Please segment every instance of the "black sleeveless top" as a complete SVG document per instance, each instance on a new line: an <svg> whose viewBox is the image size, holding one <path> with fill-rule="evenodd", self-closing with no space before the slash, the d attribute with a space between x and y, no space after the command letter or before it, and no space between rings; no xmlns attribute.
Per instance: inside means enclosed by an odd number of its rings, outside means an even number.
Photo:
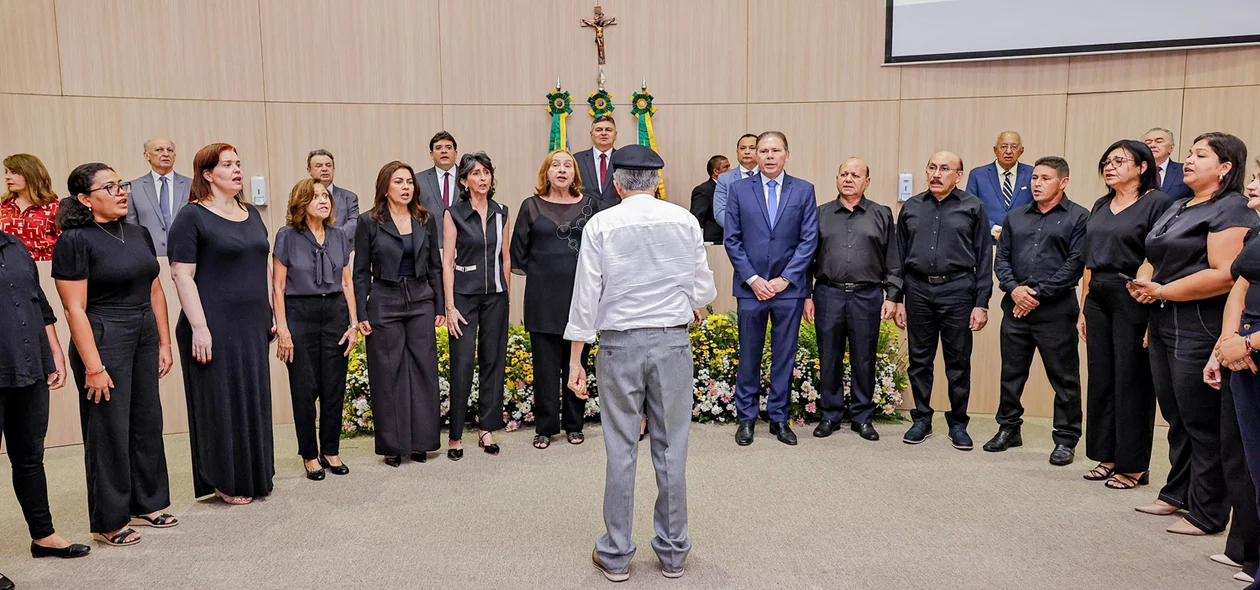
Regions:
<svg viewBox="0 0 1260 590"><path fill-rule="evenodd" d="M467 295L500 293L506 291L507 283L502 262L504 249L509 246L500 242L503 231L508 222L508 208L492 199L487 202L487 216L484 233L481 215L475 210L468 199L462 198L450 206L447 211L454 223L456 230L456 246L454 276L454 292Z"/></svg>

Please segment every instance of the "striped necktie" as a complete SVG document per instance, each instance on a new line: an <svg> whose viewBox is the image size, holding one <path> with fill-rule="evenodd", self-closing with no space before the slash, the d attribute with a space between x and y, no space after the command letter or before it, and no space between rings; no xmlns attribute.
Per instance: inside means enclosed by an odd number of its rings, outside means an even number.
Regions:
<svg viewBox="0 0 1260 590"><path fill-rule="evenodd" d="M1013 197L1012 172L1008 170L1004 172L1004 179L1002 187L1002 190L1004 205L1006 209L1010 208L1012 203Z"/></svg>

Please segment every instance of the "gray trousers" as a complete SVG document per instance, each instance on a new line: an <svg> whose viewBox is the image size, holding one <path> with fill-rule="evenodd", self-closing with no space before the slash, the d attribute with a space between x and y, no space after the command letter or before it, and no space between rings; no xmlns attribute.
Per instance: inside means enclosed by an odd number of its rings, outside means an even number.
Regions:
<svg viewBox="0 0 1260 590"><path fill-rule="evenodd" d="M689 336L686 327L602 331L596 361L598 371L601 419L607 455L604 514L607 531L595 544L601 562L613 571L626 572L637 548L631 539L633 517L633 502L641 417L646 413L658 491L654 514L655 534L651 544L663 568L670 571L681 570L691 547L687 532L686 481L685 473L693 394L693 360Z"/></svg>

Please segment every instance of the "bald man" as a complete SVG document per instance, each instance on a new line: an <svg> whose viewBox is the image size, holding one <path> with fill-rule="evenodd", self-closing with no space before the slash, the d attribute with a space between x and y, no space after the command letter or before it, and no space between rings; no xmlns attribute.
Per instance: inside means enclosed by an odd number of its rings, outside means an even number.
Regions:
<svg viewBox="0 0 1260 590"><path fill-rule="evenodd" d="M993 148L995 161L969 171L966 192L976 196L982 201L987 212L991 232L996 238L998 228L1009 211L1033 203L1033 197L1030 189L1033 167L1018 161L1024 152L1020 135L1014 131L1004 131L998 137Z"/></svg>
<svg viewBox="0 0 1260 590"><path fill-rule="evenodd" d="M930 404L938 340L942 346L951 408L945 415L952 444L956 449L970 451L974 446L967 432L973 333L983 328L988 322L987 308L993 287L990 223L986 208L979 198L956 188L964 170L961 158L952 152L938 152L931 157L925 168L929 189L904 202L898 217L897 233L901 255L900 277L904 283L895 314L897 326L908 329L908 374L915 403L911 415L914 422L902 439L906 444L919 444L931 435L933 410Z"/></svg>
<svg viewBox="0 0 1260 590"><path fill-rule="evenodd" d="M188 202L191 178L174 173L176 154L174 143L167 138L154 137L143 144L143 156L151 167L150 172L132 181L132 187L128 206L127 221L145 227L151 235L157 256L166 256L167 230L181 208Z"/></svg>

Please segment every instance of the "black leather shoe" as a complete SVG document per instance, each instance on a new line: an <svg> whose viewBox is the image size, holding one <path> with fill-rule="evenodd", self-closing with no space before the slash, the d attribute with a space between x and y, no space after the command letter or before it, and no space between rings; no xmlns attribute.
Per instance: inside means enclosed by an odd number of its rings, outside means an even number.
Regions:
<svg viewBox="0 0 1260 590"><path fill-rule="evenodd" d="M463 458L463 451L462 447L457 449L448 449L447 455L449 459L453 461L457 461Z"/></svg>
<svg viewBox="0 0 1260 590"><path fill-rule="evenodd" d="M792 431L788 422L770 423L769 430L771 434L776 436L779 441L785 444L794 446L798 444L798 439L794 432Z"/></svg>
<svg viewBox="0 0 1260 590"><path fill-rule="evenodd" d="M825 438L830 436L834 431L840 427L840 423L837 421L823 419L813 431L813 436L819 438Z"/></svg>
<svg viewBox="0 0 1260 590"><path fill-rule="evenodd" d="M878 441L880 436L871 423L867 423L857 424L856 423L851 425L851 430L859 434L860 437L869 441Z"/></svg>
<svg viewBox="0 0 1260 590"><path fill-rule="evenodd" d="M973 449L973 442L971 438L968 434L964 426L956 426L950 429L950 437L952 445L956 450L969 451Z"/></svg>
<svg viewBox="0 0 1260 590"><path fill-rule="evenodd" d="M755 421L748 420L750 421L740 421L739 424L736 435L736 441L739 446L747 446L753 444L755 429Z"/></svg>
<svg viewBox="0 0 1260 590"><path fill-rule="evenodd" d="M306 478L313 481L321 481L325 479L326 475L325 469L321 467L320 469L313 471L306 469ZM304 470L305 468L305 462L304 464Z"/></svg>
<svg viewBox="0 0 1260 590"><path fill-rule="evenodd" d="M427 458L427 452L413 452L410 456L411 460L415 462L422 463L426 462Z"/></svg>
<svg viewBox="0 0 1260 590"><path fill-rule="evenodd" d="M89 554L91 550L89 546L78 544L71 544L64 548L51 548L42 546L32 542L30 547L31 553L33 558L56 557L65 559L82 557Z"/></svg>
<svg viewBox="0 0 1260 590"><path fill-rule="evenodd" d="M325 456L321 455L319 458L320 464L334 475L347 475L350 470L344 463L336 466L331 465Z"/></svg>
<svg viewBox="0 0 1260 590"><path fill-rule="evenodd" d="M12 590L16 587L14 583L8 578L2 574L0 574L0 590Z"/></svg>
<svg viewBox="0 0 1260 590"><path fill-rule="evenodd" d="M393 457L384 457L384 464L396 468L400 466L402 461L400 457L397 456Z"/></svg>
<svg viewBox="0 0 1260 590"><path fill-rule="evenodd" d="M903 435L903 442L910 444L919 444L923 442L932 435L932 427L930 422L924 421L915 421L909 430Z"/></svg>
<svg viewBox="0 0 1260 590"><path fill-rule="evenodd" d="M1016 430L1001 429L992 437L993 438L982 446L983 450L989 452L1003 452L1010 448L1022 446L1022 437L1020 432Z"/></svg>
<svg viewBox="0 0 1260 590"><path fill-rule="evenodd" d="M1074 459L1074 448L1061 444L1057 444L1051 454L1049 460L1050 464L1057 466L1065 466L1071 464Z"/></svg>

